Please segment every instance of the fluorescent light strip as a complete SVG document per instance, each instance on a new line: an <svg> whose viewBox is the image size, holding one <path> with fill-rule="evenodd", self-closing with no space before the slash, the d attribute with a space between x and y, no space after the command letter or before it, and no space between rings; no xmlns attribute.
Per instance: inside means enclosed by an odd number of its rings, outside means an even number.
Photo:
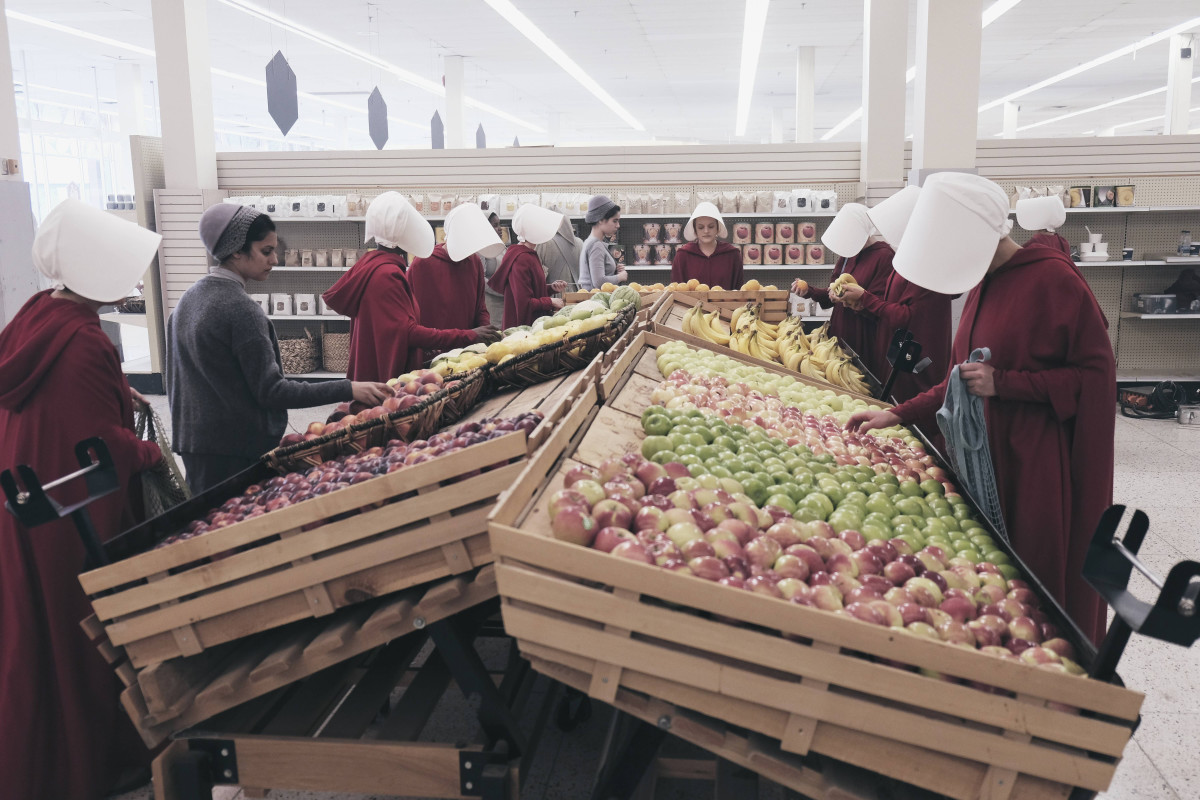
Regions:
<svg viewBox="0 0 1200 800"><path fill-rule="evenodd" d="M746 132L756 76L770 0L745 0L745 8L736 115L735 135L744 136Z"/></svg>
<svg viewBox="0 0 1200 800"><path fill-rule="evenodd" d="M1123 123L1112 126L1114 129L1119 128L1133 126L1164 119L1166 114L1159 114L1159 115ZM1200 112L1200 107L1189 109L1189 114ZM1198 77L1195 81L1200 81ZM1193 131L1189 131L1191 134Z"/></svg>
<svg viewBox="0 0 1200 800"><path fill-rule="evenodd" d="M106 116L115 117L119 115L116 111L102 109L98 112L94 107L87 107L71 104L33 98L29 98L29 102L33 105L44 105L95 114L96 113Z"/></svg>
<svg viewBox="0 0 1200 800"><path fill-rule="evenodd" d="M981 27L985 29L994 22L1018 4L1022 0L998 0L984 10L982 16ZM827 141L853 123L862 117L864 108L860 107L820 137L822 141ZM906 85L915 79L917 69L915 65L908 68L905 74Z"/></svg>
<svg viewBox="0 0 1200 800"><path fill-rule="evenodd" d="M1036 83L980 106L978 110L981 113L990 109L1067 79L1153 44L1164 39L1200 26L1200 17L1196 17L1161 32L1142 39L1059 73Z"/></svg>
<svg viewBox="0 0 1200 800"><path fill-rule="evenodd" d="M95 95L91 93L63 89L42 84L33 83L29 83L27 88L64 94L91 100L95 100ZM114 99L101 97L99 102L112 104L118 101ZM18 86L25 86L19 82L15 82L14 88Z"/></svg>
<svg viewBox="0 0 1200 800"><path fill-rule="evenodd" d="M514 6L510 0L484 0L488 5L553 61L632 128L638 131L645 131L644 126L527 17Z"/></svg>
<svg viewBox="0 0 1200 800"><path fill-rule="evenodd" d="M353 46L334 39L297 22L243 0L216 0L224 5L235 9L266 23L272 24L388 73L403 82L441 97L445 97L445 90L442 85ZM521 127L540 133L546 133L545 129L531 123L527 120L480 101L464 96L464 104L509 121Z"/></svg>
<svg viewBox="0 0 1200 800"><path fill-rule="evenodd" d="M50 21L18 12L6 8L6 16L10 19L21 21L41 27L132 52L153 58L155 54L152 50L116 40L86 31L73 28Z"/></svg>
<svg viewBox="0 0 1200 800"><path fill-rule="evenodd" d="M1043 126L1088 113L1106 109L1118 105L1152 96L1166 92L1168 87L1161 87L1110 101L1090 107L1067 113L1016 128L1018 132ZM1152 121L1152 119L1162 119L1164 114L1157 117L1142 121ZM1200 75L1191 81L1195 83L1200 82ZM1138 123L1125 123L1129 125Z"/></svg>

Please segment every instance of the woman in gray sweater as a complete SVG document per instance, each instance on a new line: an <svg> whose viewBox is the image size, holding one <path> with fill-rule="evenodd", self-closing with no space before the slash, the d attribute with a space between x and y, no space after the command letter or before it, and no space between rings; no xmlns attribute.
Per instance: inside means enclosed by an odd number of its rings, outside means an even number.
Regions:
<svg viewBox="0 0 1200 800"><path fill-rule="evenodd" d="M592 233L585 242L580 256L579 279L579 288L583 291L601 288L604 283L609 282L616 284L626 282L628 277L623 268L619 269L608 249L606 238L615 237L620 227L620 207L609 198L603 195L591 197L584 221L592 226Z"/></svg>
<svg viewBox="0 0 1200 800"><path fill-rule="evenodd" d="M374 406L392 393L384 384L342 380L312 384L284 379L276 332L263 310L245 293L246 280L264 281L277 261L278 241L273 221L266 215L247 207L222 202L208 209L200 220L200 237L218 265L186 291L168 321L167 385L172 415L173 449L182 456L190 489L197 494L253 465L268 450L278 445L287 425L287 410L355 400Z"/></svg>

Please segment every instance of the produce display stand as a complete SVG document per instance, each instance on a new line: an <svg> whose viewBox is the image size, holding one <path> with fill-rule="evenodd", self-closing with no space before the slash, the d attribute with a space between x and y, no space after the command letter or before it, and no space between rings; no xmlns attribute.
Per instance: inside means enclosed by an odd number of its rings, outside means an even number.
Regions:
<svg viewBox="0 0 1200 800"><path fill-rule="evenodd" d="M792 376L850 396L877 399L881 397L882 386L879 380L868 368L857 353L839 340L838 345L863 376L864 381L871 390L870 397L788 370L777 363L760 360L726 347L682 331L684 315L692 308L699 305L704 312L718 311L726 322L730 320L732 309L728 309L690 297L685 293L672 293L667 301L658 306L652 318L653 331L677 338L692 346L726 355L749 364Z"/></svg>
<svg viewBox="0 0 1200 800"><path fill-rule="evenodd" d="M762 318L765 322L780 322L788 315L789 290L747 290L701 291L667 290L660 292L642 293L643 308L652 297L656 306L662 298L687 297L694 301L705 303L723 312L726 319L734 309L753 301L763 305ZM562 295L565 303L581 302L592 297L590 292L575 292Z"/></svg>
<svg viewBox="0 0 1200 800"><path fill-rule="evenodd" d="M417 606L446 616L398 618L395 625L407 629L388 643L212 717L201 726L181 731L153 763L156 800L210 800L214 785L240 785L248 797L263 797L269 789L285 789L491 800L516 799L553 701L550 693L526 716L536 675L513 649L498 683L473 647L479 637L505 637L502 629L491 621L497 608L495 600L463 610L453 592L434 598L451 581L429 590ZM474 743L417 741L453 681L466 697L478 697ZM418 668L413 663L429 640L435 648ZM393 705L390 699L399 686L405 691Z"/></svg>
<svg viewBox="0 0 1200 800"><path fill-rule="evenodd" d="M558 426L574 424L569 418L576 401L587 403L600 364L555 384L548 396L499 407L513 411L545 406L545 418L528 439L518 432L156 550L154 544L256 481L273 474L264 464L250 469L105 545L113 564L81 574L80 580L110 643L124 649L131 664L139 669L170 659L195 655L210 647L306 618L327 616L337 609L454 574L462 574L491 561L485 520L498 493L509 486L522 469L517 462L552 438ZM491 404L485 403L476 410L482 417Z"/></svg>
<svg viewBox="0 0 1200 800"><path fill-rule="evenodd" d="M605 380L612 383L586 425L565 449L544 448L529 460L520 479L502 495L491 518L490 531L506 628L536 665L568 668L590 696L613 704L625 691L647 703L665 702L768 737L779 750L799 756L817 754L954 798L1067 798L1076 788L1086 793L1106 790L1136 722L1143 696L1114 684L1050 671L701 580L558 541L550 533L545 504L571 465L593 465L636 448L641 440L639 418L659 380L653 349L668 337L642 331ZM775 778L799 792L812 788L811 776ZM954 684L894 665L911 665L962 681ZM1087 661L1091 651L1082 641L1074 642Z"/></svg>

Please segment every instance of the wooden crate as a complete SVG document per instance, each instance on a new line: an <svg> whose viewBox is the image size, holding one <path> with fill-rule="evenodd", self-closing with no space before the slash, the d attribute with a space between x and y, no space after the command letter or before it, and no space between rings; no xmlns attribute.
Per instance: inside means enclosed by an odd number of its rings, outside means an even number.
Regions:
<svg viewBox="0 0 1200 800"><path fill-rule="evenodd" d="M680 296L707 303L722 310L728 319L729 312L751 301L758 302L763 305L762 319L767 322L777 322L782 320L788 315L789 289L778 290L738 291L729 290L719 291L680 291L642 292L643 308L664 298ZM575 292L562 295L565 303L581 302L592 297L590 292Z"/></svg>
<svg viewBox="0 0 1200 800"><path fill-rule="evenodd" d="M563 425L578 427L582 420L571 415L577 403L588 405L596 398L600 358L591 367L553 386L558 396L529 440L519 432L188 540L137 554L79 577L111 644L124 650L136 669L177 657L195 655L213 646L306 618L327 616L337 609L451 575L464 573L491 561L485 522L496 497L521 473L518 461L558 434ZM515 403L502 407L505 414L519 411ZM545 395L519 410L537 407ZM484 466L494 468L463 480Z"/></svg>
<svg viewBox="0 0 1200 800"><path fill-rule="evenodd" d="M674 293L668 301L658 306L652 318L654 332L682 341L692 346L713 351L752 365L790 376L811 384L852 396L875 401L875 395L867 395L851 392L841 387L789 370L777 363L758 359L682 331L683 317L693 306L700 305L704 311L720 311L724 320L729 321L731 312L708 302L704 302L680 293ZM855 352L843 347L845 353L862 373L867 384L876 395L881 391L881 385Z"/></svg>
<svg viewBox="0 0 1200 800"><path fill-rule="evenodd" d="M1054 672L667 571L555 540L550 533L545 504L575 463L593 465L635 447L642 437L638 418L659 378L651 352L626 360L627 370L587 426L562 453L546 448L530 459L520 480L502 496L489 523L506 628L537 663L554 663L586 674L588 695L612 703L623 689L671 703L768 735L787 753L816 753L956 798L1065 798L1074 787L1100 792L1108 786L1140 708L1143 696L1115 685ZM934 671L963 683L951 683L887 664L883 660ZM636 348L644 351L665 339L645 332ZM1058 704L1085 710L1081 716Z"/></svg>
<svg viewBox="0 0 1200 800"><path fill-rule="evenodd" d="M94 616L83 625L107 658L112 653L113 664L126 687L121 696L123 707L149 748L154 748L175 733L203 722L219 713L293 683L427 625L496 597L495 569L490 564L471 573L403 591L375 601L343 609L321 619L307 620L210 649L195 656L160 662L137 672L109 642Z"/></svg>

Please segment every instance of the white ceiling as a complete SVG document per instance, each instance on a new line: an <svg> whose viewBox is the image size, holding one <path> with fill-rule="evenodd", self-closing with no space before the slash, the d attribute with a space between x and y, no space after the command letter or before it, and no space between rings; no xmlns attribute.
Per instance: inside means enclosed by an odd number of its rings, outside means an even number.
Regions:
<svg viewBox="0 0 1200 800"><path fill-rule="evenodd" d="M770 6L747 136L734 138L743 4L716 0L618 0L588 3L559 0L514 0L520 9L646 127L644 134L631 129L481 0L257 0L260 6L434 81L441 82L443 55L464 55L466 95L506 110L547 131L540 133L468 107L466 112L467 142L481 121L492 145L548 143L557 125L559 143L662 140L716 142L769 140L773 109L783 117L784 142L794 136L795 47L816 46L816 132L819 137L861 104L862 12L858 0L775 0ZM1199 15L1197 0L1024 0L983 32L980 104ZM365 109L367 93L379 84L393 119L389 147L428 146L428 119L445 101L359 61L212 0L208 1L212 66L257 79L276 50L284 51L297 75L300 90ZM148 93L155 78L153 59L12 19L8 20L15 80L22 84L27 64L30 83L92 94L98 82L101 97L116 98L116 60L141 62ZM1168 43L1161 42L1020 99L1020 126L1166 85ZM153 50L149 0L6 0L9 9ZM364 114L301 100L301 120L288 139L330 147L371 148ZM261 87L213 76L214 108L219 127L276 137ZM1073 136L1164 113L1166 95L1161 94L1021 132L1021 136ZM1002 129L1000 108L980 114L980 138L992 137ZM1120 134L1160 133L1162 120L1117 129ZM910 3L909 64L914 62L916 2ZM63 102L65 97L34 87L31 97ZM860 134L856 123L835 138L853 140ZM1193 84L1193 107L1200 107L1200 85ZM1194 113L1191 127L1200 127L1200 113ZM86 97L67 101L88 106Z"/></svg>

